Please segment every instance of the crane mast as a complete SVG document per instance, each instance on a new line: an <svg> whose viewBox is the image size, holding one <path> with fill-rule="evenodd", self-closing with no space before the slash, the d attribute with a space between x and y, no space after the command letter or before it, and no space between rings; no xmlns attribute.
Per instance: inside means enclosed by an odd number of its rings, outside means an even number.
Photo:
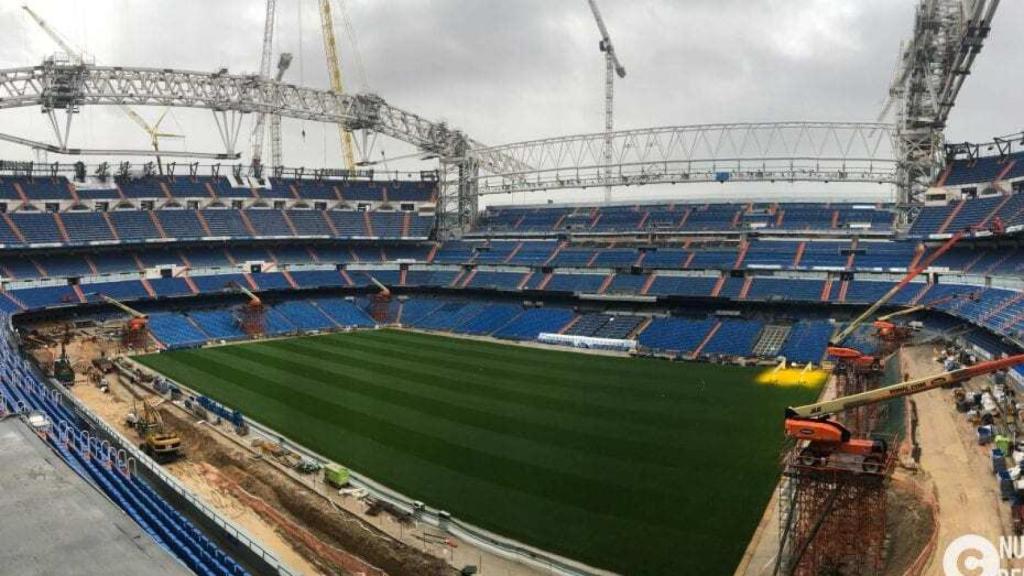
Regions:
<svg viewBox="0 0 1024 576"><path fill-rule="evenodd" d="M621 64L618 59L608 32L595 0L587 0L596 21L601 38L599 45L600 51L604 53L606 70L605 79L605 135L603 145L603 159L605 167L606 182L611 182L613 160L612 133L614 129L614 80L616 75L620 78L624 78L626 74L625 68ZM611 184L605 186L605 202L611 201Z"/></svg>
<svg viewBox="0 0 1024 576"><path fill-rule="evenodd" d="M70 58L82 59L82 53L74 48L54 29L42 18L28 7L23 5L22 8L40 27L67 55Z"/></svg>
<svg viewBox="0 0 1024 576"><path fill-rule="evenodd" d="M330 0L319 0L320 11L324 48L332 90L338 93L344 93L342 75L335 36L333 18L330 5ZM354 144L351 132L339 123L339 133L343 157L346 169L351 170L355 169Z"/></svg>
<svg viewBox="0 0 1024 576"><path fill-rule="evenodd" d="M271 150L272 166L283 166L283 155L281 139L281 117L278 113L270 116ZM278 71L275 77L275 82L280 82L284 74L291 64L292 56L290 53L282 53L279 58L277 67Z"/></svg>
<svg viewBox="0 0 1024 576"><path fill-rule="evenodd" d="M266 6L265 25L262 44L259 77L264 80L270 80L270 75L276 6L276 0L266 0ZM254 166L259 166L261 162L267 113L259 113L252 134L252 162Z"/></svg>

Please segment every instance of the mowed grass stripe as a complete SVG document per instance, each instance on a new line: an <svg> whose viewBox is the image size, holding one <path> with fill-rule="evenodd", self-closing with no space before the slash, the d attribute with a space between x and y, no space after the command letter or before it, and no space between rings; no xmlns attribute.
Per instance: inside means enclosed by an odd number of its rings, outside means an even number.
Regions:
<svg viewBox="0 0 1024 576"><path fill-rule="evenodd" d="M525 460L515 460L505 455L513 447L505 441L500 454L468 447L459 441L435 437L423 431L430 428L427 421L419 420L419 427L415 429L361 411L359 406L349 406L328 398L309 394L302 390L302 378L274 379L260 375L260 368L247 369L233 363L222 363L212 357L195 360L191 365L210 374L220 374L236 380L244 379L262 390L264 394L295 407L300 407L305 417L316 419L339 435L343 432L371 431L371 437L387 445L394 445L399 438L409 445L410 451L439 465L474 476L508 490L519 490L546 499L586 509L595 503L587 496L596 493L608 493L622 490L625 486L607 480L615 476L584 477L566 469L546 468ZM621 518L632 517L671 528L673 517L661 506L649 505L675 496L634 487L630 492L638 498L635 502L622 499L606 502L606 512ZM518 474L525 474L533 481L513 483L511 479ZM401 420L402 414L396 414L396 420Z"/></svg>
<svg viewBox="0 0 1024 576"><path fill-rule="evenodd" d="M752 371L726 367L597 357L389 331L374 331L164 354L143 359L151 366L255 417L291 437L402 492L453 512L456 516L547 549L628 574L728 573L735 566L777 479L780 408L812 399L815 390L770 388L751 384ZM618 393L622 411L609 410L608 397ZM610 437L619 426L623 438Z"/></svg>
<svg viewBox="0 0 1024 576"><path fill-rule="evenodd" d="M235 346L219 349L238 359L256 374L269 371L285 379L300 374L314 378L298 389L313 395L323 394L351 408L365 412L376 411L413 411L418 419L433 419L437 422L425 421L436 435L451 441L465 442L468 447L488 446L497 441L529 441L534 445L522 447L524 452L531 452L531 462L541 463L537 452L551 451L550 460L561 468L579 452L602 446L602 454L592 462L603 468L618 466L623 459L661 468L688 467L675 458L684 447L682 436L676 435L670 443L651 444L629 437L616 437L610 429L607 434L595 434L565 426L558 426L507 416L502 413L502 405L488 405L477 399L471 404L444 390L436 390L411 380L393 379L375 382L353 366L342 368L339 364L326 362L314 367L307 363L290 360L283 350L243 348ZM317 386L317 382L333 381L338 379L344 380L345 388ZM621 473L635 472L639 475L655 471L633 466L625 469ZM376 409L361 407L360 398L377 401ZM552 448L562 449L556 453Z"/></svg>
<svg viewBox="0 0 1024 576"><path fill-rule="evenodd" d="M640 363L635 367L625 369L618 367L614 368L615 378L609 378L606 369L622 359L595 355L589 356L590 362L583 364L562 358L566 353L515 344L499 345L496 351L494 343L455 337L447 338L442 342L417 342L415 348L410 349L410 336L417 337L421 334L380 330L347 344L355 346L365 343L405 355L415 355L419 357L435 358L439 355L458 354L454 357L449 356L445 364L461 365L466 361L471 366L482 364L489 369L508 368L521 375L536 379L539 384L556 389L578 391L579 386L572 383L572 379L579 377L581 370L595 377L587 386L588 392L617 394L628 393L635 399L648 397L660 400L694 398L675 382L651 377L651 371L660 367L669 368L669 364L662 362ZM678 377L678 371L669 370L674 375Z"/></svg>
<svg viewBox="0 0 1024 576"><path fill-rule="evenodd" d="M620 426L628 423L631 428L624 431L632 434L649 434L661 441L672 442L673 436L665 433L666 427L683 429L692 426L692 422L671 417L663 401L655 413L653 406L640 411L624 410L606 401L595 401L589 392L555 395L536 392L545 385L542 381L535 386L525 386L521 383L530 378L516 371L487 370L482 364L478 372L463 370L450 364L440 365L428 365L429 357L419 358L413 353L400 357L353 345L346 341L343 347L334 342L284 342L268 344L269 349L279 349L321 362L332 362L356 370L367 368L377 374L382 370L396 379L413 384L431 388L429 395L446 393L466 400L481 399L485 404L499 407L503 412L508 410L566 418L579 418L566 427L577 426L585 422L593 425L595 431L604 430L620 436L625 432L611 425ZM663 420L651 422L657 416Z"/></svg>

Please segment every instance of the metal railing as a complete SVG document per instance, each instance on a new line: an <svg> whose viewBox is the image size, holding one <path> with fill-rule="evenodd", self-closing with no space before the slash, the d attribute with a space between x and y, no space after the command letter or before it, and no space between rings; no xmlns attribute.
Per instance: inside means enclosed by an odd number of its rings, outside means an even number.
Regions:
<svg viewBox="0 0 1024 576"><path fill-rule="evenodd" d="M88 421L90 425L105 432L108 437L113 439L122 446L117 449L118 460L125 462L126 467L135 468L135 473L139 464L151 475L172 490L237 542L251 551L273 569L283 576L294 576L298 574L284 564L273 554L260 545L256 539L212 508L206 505L203 500L187 488L176 478L164 471L162 467L151 458L136 447L115 429L93 413L89 408L65 389L57 387L52 389L73 406L78 414ZM119 455L123 450L124 456Z"/></svg>

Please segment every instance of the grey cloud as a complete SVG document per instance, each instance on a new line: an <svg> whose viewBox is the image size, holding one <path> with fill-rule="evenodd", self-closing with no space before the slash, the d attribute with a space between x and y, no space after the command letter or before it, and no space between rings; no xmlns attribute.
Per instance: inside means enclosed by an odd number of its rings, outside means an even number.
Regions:
<svg viewBox="0 0 1024 576"><path fill-rule="evenodd" d="M910 34L915 1L909 0L602 0L602 9L629 76L616 84L616 121L619 128L726 121L811 119L871 120L881 108L901 40ZM483 142L496 143L602 129L603 66L596 29L584 0L346 0L358 34L370 88L396 104L458 126ZM263 15L263 0L30 0L30 4L75 42L88 47L102 63L248 72L257 70ZM1019 129L1020 70L1024 61L1013 24L1024 21L1024 2L1003 2L989 40L953 114L948 133L950 140L981 139ZM301 52L285 80L325 87L327 82L315 0L279 0L276 51ZM2 66L32 65L54 47L20 12L21 0L0 0L0 27L10 48L0 53ZM112 110L87 110L74 138L78 145L144 147L145 135ZM331 130L305 123L306 138L300 137L301 122L285 122L285 141L289 163L338 165L337 144ZM207 113L181 110L173 116L190 135L189 147L208 150L218 144ZM8 130L33 137L48 136L40 115L33 111L4 117ZM343 59L350 87L356 80L349 44L342 38ZM5 157L26 157L27 150L3 145L0 154ZM389 142L389 157L408 148ZM300 6L304 27L298 27Z"/></svg>

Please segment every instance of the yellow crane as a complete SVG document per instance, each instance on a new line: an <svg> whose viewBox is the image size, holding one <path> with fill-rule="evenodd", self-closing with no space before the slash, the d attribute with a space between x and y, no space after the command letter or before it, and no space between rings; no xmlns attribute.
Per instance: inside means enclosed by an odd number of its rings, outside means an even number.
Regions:
<svg viewBox="0 0 1024 576"><path fill-rule="evenodd" d="M331 89L338 93L343 93L343 79L334 31L334 25L330 0L319 0L319 5L325 54L331 83ZM351 132L339 123L339 132L343 157L346 169L351 170L355 168L354 142Z"/></svg>

